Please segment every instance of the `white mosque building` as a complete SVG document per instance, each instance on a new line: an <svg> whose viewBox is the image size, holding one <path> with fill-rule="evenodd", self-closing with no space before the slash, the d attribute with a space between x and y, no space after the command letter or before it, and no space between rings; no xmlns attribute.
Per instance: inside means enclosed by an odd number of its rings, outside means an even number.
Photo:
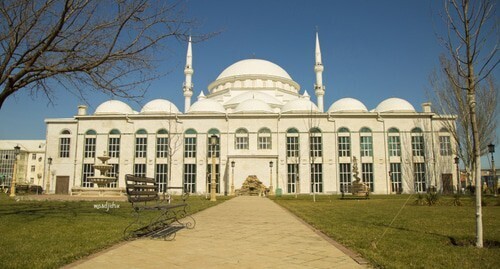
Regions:
<svg viewBox="0 0 500 269"><path fill-rule="evenodd" d="M192 104L193 88L192 79L193 73L191 40L188 44L183 91L185 101L183 113L167 99L157 99L146 103L138 113L123 101L111 100L100 104L93 113L88 113L86 106L80 106L75 117L47 119L46 156L51 158L47 193L75 194L94 187L87 177L94 175L93 165L104 152L111 157L108 163L114 165L110 174L119 178L111 187L124 188L126 173L155 178L161 187L168 186L183 187L185 191L201 194L209 192L211 169L215 166L218 195L231 194L233 189L239 189L248 176L253 175L273 190L285 194L306 193L335 194L346 188L354 180L356 169L362 181L368 185L373 194L424 192L433 186L442 191L453 191L457 183L454 161L455 144L444 122L454 122L454 117L438 115L432 112L429 103L422 104L422 111L418 112L408 101L398 98L389 98L370 110L361 101L351 98L338 99L326 109L323 100L325 89L322 80L323 66L319 41L316 34L315 66L316 82L314 87L317 103L311 101L307 91L301 91L300 86L281 66L263 59L248 59L239 61L229 66L210 84L206 95L202 92ZM212 146L211 137L217 138Z"/></svg>

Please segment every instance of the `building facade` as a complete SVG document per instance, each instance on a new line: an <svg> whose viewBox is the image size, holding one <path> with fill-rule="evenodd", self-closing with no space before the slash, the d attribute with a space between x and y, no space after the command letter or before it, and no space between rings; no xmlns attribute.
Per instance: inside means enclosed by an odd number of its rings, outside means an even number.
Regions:
<svg viewBox="0 0 500 269"><path fill-rule="evenodd" d="M10 186L14 175L14 169L16 170L16 184L35 185L42 186L46 179L45 162L45 140L0 140L0 188L5 189ZM20 152L17 158L16 166L14 168L15 159L14 147L20 146Z"/></svg>
<svg viewBox="0 0 500 269"><path fill-rule="evenodd" d="M254 175L267 186L286 194L299 193L338 193L353 181L356 175L376 194L387 194L403 192L424 192L432 185L443 191L453 190L457 182L453 159L455 147L451 134L445 127L455 118L432 113L429 103L422 104L422 111L418 113L408 101L398 98L385 99L375 108L370 110L359 100L348 98L337 100L325 111L323 99L325 88L322 82L323 67L318 37L316 37L315 66L316 81L314 88L317 104L311 101L307 91L301 91L299 86L283 68L269 61L258 59L246 59L230 65L208 86L208 94L200 93L196 102L192 103L193 89L192 79L193 73L191 41L188 43L183 90L185 100L183 113L166 98L149 101L140 111L135 111L124 102L112 100L102 103L90 114L85 106L79 106L77 115L72 118L47 119L47 155L53 159L52 169L54 176L48 192L54 193L66 189L68 193L75 189L95 187L86 178L94 175L93 164L98 162L97 157L107 153L111 158L108 163L114 165L110 175L118 177L118 181L109 187L124 187L125 174L154 177L162 189L166 186L184 187L185 192L206 193L209 188L212 169L216 172L216 189L219 194L230 194L232 189L239 189L248 176ZM215 144L210 143L212 135L217 138Z"/></svg>

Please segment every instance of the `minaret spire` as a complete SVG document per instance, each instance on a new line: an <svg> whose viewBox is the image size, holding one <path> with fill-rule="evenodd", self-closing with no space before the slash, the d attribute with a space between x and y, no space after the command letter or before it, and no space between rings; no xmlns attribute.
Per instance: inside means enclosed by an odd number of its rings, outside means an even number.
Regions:
<svg viewBox="0 0 500 269"><path fill-rule="evenodd" d="M183 90L185 98L185 103L184 112L186 112L189 110L191 103L191 98L193 94L193 90L192 77L194 71L192 67L192 54L191 35L189 38L187 51L186 60L186 65L184 71L185 77L185 81L183 86Z"/></svg>
<svg viewBox="0 0 500 269"><path fill-rule="evenodd" d="M314 69L316 76L316 82L314 86L315 92L315 94L317 98L317 104L320 111L321 112L325 111L324 110L323 102L323 98L325 91L325 87L323 86L322 75L324 68L322 64L320 45L319 41L318 32L316 32L316 37L315 58L315 64Z"/></svg>

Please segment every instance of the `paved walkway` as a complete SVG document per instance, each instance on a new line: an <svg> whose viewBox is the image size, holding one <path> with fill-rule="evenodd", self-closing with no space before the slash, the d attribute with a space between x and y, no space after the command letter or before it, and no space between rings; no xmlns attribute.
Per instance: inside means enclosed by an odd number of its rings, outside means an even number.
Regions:
<svg viewBox="0 0 500 269"><path fill-rule="evenodd" d="M68 266L72 268L216 268L367 268L359 264L290 213L266 198L254 197L237 197L226 202L198 213L194 216L197 222L195 230L180 230L173 241L142 239L128 242Z"/></svg>

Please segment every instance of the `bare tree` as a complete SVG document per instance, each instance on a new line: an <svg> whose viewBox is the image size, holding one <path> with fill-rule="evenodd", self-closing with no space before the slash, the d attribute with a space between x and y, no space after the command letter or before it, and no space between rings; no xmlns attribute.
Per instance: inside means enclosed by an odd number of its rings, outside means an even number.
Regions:
<svg viewBox="0 0 500 269"><path fill-rule="evenodd" d="M128 98L141 96L145 89L140 86L157 77L152 70L153 51L167 39L184 39L194 21L185 19L182 6L178 3L169 3L159 0L112 0L108 1L90 0L2 0L0 6L0 108L9 96L22 89L30 90L32 96L45 95L51 103L54 96L54 86L58 85L85 100L85 90L91 89L113 95Z"/></svg>
<svg viewBox="0 0 500 269"><path fill-rule="evenodd" d="M498 37L493 36L493 45L488 47L489 36L497 33L496 29L495 2L488 0L468 1L470 0L445 0L443 17L446 23L448 31L448 36L442 40L449 54L450 60L454 69L448 68L444 68L447 76L454 86L463 90L466 94L466 101L472 137L473 163L476 188L476 247L483 248L483 233L481 199L481 166L480 162L481 148L479 123L477 115L477 89L479 84L495 69L499 62L499 60L496 53L498 49Z"/></svg>
<svg viewBox="0 0 500 269"><path fill-rule="evenodd" d="M467 92L453 83L444 70L456 70L451 61L442 55L440 59L443 71L434 72L430 77L431 91L433 98L434 109L442 115L456 115L457 119L456 122L450 121L443 121L443 125L448 131L457 143L457 150L453 153L463 160L465 168L469 173L476 171L473 167L474 156L472 134L469 111L467 100ZM487 145L495 140L498 114L498 88L492 75L486 77L484 82L477 85L476 90L476 114L479 132L480 149L481 155L487 154ZM456 74L449 72L455 76L455 81L459 81L460 77Z"/></svg>

